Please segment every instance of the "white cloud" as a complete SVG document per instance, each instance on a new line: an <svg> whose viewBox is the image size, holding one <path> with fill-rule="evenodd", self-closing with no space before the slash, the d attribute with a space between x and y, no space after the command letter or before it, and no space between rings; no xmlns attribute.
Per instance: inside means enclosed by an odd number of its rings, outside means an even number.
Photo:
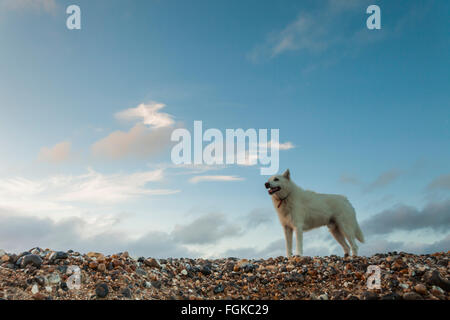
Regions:
<svg viewBox="0 0 450 320"><path fill-rule="evenodd" d="M163 174L162 170L149 171L145 172L140 172L132 174L120 174L104 175L93 170L90 168L88 173L84 175L73 177L56 177L51 180L55 187L60 188L66 188L66 191L56 199L61 201L76 202L113 203L123 202L133 198L145 195L164 195L176 193L176 190L158 189L146 189L147 183L152 182L159 181L163 178Z"/></svg>
<svg viewBox="0 0 450 320"><path fill-rule="evenodd" d="M57 175L37 180L26 179L22 177L5 179L0 179L0 206L9 210L31 214L43 214L54 217L72 215L79 216L84 211L80 205L86 203L100 205L108 205L121 203L141 196L160 195L171 195L179 190L146 188L148 183L160 181L163 177L163 170L146 171L129 174L103 174L90 169L87 173L79 175Z"/></svg>
<svg viewBox="0 0 450 320"><path fill-rule="evenodd" d="M120 120L131 121L137 121L141 122L146 125L156 128L160 128L165 127L172 126L174 123L173 117L169 114L160 112L160 110L164 108L165 104L154 102L146 104L142 103L135 108L130 108L115 114L115 117Z"/></svg>
<svg viewBox="0 0 450 320"><path fill-rule="evenodd" d="M41 148L38 157L39 160L54 163L61 163L66 161L70 159L71 153L71 143L66 141L67 142L63 142L59 143L52 147L45 147Z"/></svg>
<svg viewBox="0 0 450 320"><path fill-rule="evenodd" d="M192 177L189 181L192 183L206 182L215 181L229 182L234 181L240 181L244 180L244 178L236 176L224 175L206 175L202 176L198 176Z"/></svg>
<svg viewBox="0 0 450 320"><path fill-rule="evenodd" d="M113 132L104 138L94 143L91 148L92 151L95 156L116 159L120 159L132 156L133 157L146 157L161 152L171 145L170 136L172 131L172 127L162 127L151 129L147 128L144 124L138 123L127 132L121 131L120 130Z"/></svg>
<svg viewBox="0 0 450 320"><path fill-rule="evenodd" d="M295 147L292 142L278 143L280 142L272 141L268 141L266 145L260 144L262 143L254 144L257 152L255 154L251 154L250 152L250 148L244 150L244 152L236 152L236 158L239 159L240 155L244 154L244 156L245 162L240 164L240 165L245 166L253 166L258 164L259 155L259 151L266 152L271 150L272 146L272 144L274 149L278 149L278 151L284 151L289 150L295 148Z"/></svg>
<svg viewBox="0 0 450 320"><path fill-rule="evenodd" d="M148 104L141 104L137 107L124 110L115 114L115 117L120 120L135 122L135 125L128 131L123 131L119 130L111 133L104 138L94 143L91 148L92 152L96 156L114 159L120 159L131 156L136 157L145 157L156 154L163 151L172 144L170 137L175 123L171 115L159 111L166 106L162 103L152 102Z"/></svg>
<svg viewBox="0 0 450 320"><path fill-rule="evenodd" d="M281 143L273 141L269 141L267 144L267 148L269 149L272 148L272 144L274 148L278 148L280 150L289 150L295 148L295 146L290 142ZM259 146L260 148L264 148L265 147L260 144Z"/></svg>

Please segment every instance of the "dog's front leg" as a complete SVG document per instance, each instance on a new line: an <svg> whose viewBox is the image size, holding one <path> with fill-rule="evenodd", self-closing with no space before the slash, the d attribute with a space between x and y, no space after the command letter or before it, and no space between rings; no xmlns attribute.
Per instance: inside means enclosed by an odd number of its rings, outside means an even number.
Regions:
<svg viewBox="0 0 450 320"><path fill-rule="evenodd" d="M287 257L291 257L292 255L292 240L293 232L292 228L288 227L289 226L284 226L284 230L285 236L286 245Z"/></svg>
<svg viewBox="0 0 450 320"><path fill-rule="evenodd" d="M303 254L303 225L297 225L295 229L296 237L296 254L300 256L304 255Z"/></svg>

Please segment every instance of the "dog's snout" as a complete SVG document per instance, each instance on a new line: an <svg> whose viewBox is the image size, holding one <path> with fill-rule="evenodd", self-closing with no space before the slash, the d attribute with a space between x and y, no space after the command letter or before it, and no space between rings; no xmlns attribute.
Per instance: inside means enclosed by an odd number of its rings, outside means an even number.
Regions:
<svg viewBox="0 0 450 320"><path fill-rule="evenodd" d="M265 184L265 188L268 189L270 186L269 182L266 182Z"/></svg>

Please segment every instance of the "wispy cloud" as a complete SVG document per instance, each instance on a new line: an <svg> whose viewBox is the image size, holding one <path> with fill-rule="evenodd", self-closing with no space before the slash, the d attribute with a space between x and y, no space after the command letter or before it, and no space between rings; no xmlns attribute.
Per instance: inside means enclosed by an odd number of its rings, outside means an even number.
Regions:
<svg viewBox="0 0 450 320"><path fill-rule="evenodd" d="M71 143L67 141L63 142L61 142L57 144L52 147L43 147L40 151L38 157L39 160L42 161L54 163L61 163L70 160L71 156Z"/></svg>
<svg viewBox="0 0 450 320"><path fill-rule="evenodd" d="M257 46L250 52L248 56L252 61L256 62L267 59L270 59L289 51L295 51L311 53L320 53L341 45L348 43L353 36L358 32L354 30L349 31L345 28L346 24L343 18L348 13L353 13L357 11L364 12L367 5L367 1L342 1L328 0L325 5L315 10L304 10L300 12L295 20L291 22L281 31L273 32L267 36L265 43Z"/></svg>
<svg viewBox="0 0 450 320"><path fill-rule="evenodd" d="M201 175L203 176L198 176L192 177L189 181L192 183L207 182L216 181L229 182L236 181L240 181L244 180L244 178L236 176L224 175Z"/></svg>
<svg viewBox="0 0 450 320"><path fill-rule="evenodd" d="M356 176L348 174L342 174L339 179L339 183L340 182L344 184L359 185L361 184L361 182Z"/></svg>
<svg viewBox="0 0 450 320"><path fill-rule="evenodd" d="M400 177L403 173L402 171L396 169L392 169L382 173L371 183L366 187L365 187L364 191L369 192L386 186L392 183Z"/></svg>
<svg viewBox="0 0 450 320"><path fill-rule="evenodd" d="M116 113L115 117L120 120L137 122L137 121L154 128L159 128L171 126L175 123L174 122L173 117L169 114L161 112L159 111L164 108L166 104L155 102L150 102L152 103L138 105L136 108L132 108Z"/></svg>
<svg viewBox="0 0 450 320"><path fill-rule="evenodd" d="M450 190L450 174L444 174L436 178L428 184L427 189L430 190Z"/></svg>
<svg viewBox="0 0 450 320"><path fill-rule="evenodd" d="M148 183L160 181L163 177L163 170L146 171L129 174L102 174L89 168L87 173L79 175L56 175L38 180L34 180L21 177L4 179L0 179L0 201L1 207L20 212L35 214L58 214L62 216L66 214L73 214L77 215L84 210L80 209L78 203L86 203L102 205L118 204L145 195L169 195L177 192L179 190L146 188Z"/></svg>

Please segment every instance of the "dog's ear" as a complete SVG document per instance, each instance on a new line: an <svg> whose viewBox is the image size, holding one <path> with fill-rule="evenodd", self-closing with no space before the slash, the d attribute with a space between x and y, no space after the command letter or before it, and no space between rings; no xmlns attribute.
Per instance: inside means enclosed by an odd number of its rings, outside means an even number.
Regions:
<svg viewBox="0 0 450 320"><path fill-rule="evenodd" d="M283 176L289 180L290 180L290 172L288 168L283 174Z"/></svg>

